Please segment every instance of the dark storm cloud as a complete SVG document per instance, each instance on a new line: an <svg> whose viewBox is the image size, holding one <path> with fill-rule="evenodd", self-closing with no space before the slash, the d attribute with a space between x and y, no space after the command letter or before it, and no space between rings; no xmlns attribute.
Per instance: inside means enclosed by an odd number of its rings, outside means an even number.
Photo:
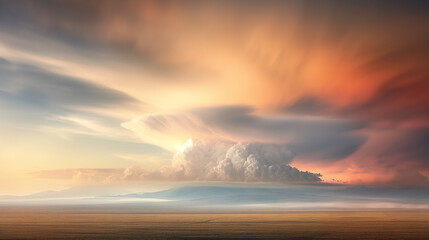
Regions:
<svg viewBox="0 0 429 240"><path fill-rule="evenodd" d="M255 138L264 139L269 139L277 141L290 141L292 150L296 152L298 156L311 157L317 159L341 159L355 152L363 144L365 140L362 136L352 133L353 130L357 130L363 128L365 124L357 121L341 120L305 117L296 118L290 117L261 117L252 113L253 109L242 106L236 106L232 107L223 107L207 109L201 109L196 112L206 124L210 126L216 126L229 133Z"/></svg>
<svg viewBox="0 0 429 240"><path fill-rule="evenodd" d="M318 115L325 114L330 110L331 106L320 99L310 96L303 96L292 103L282 108L281 110L285 112L292 113L307 115Z"/></svg>
<svg viewBox="0 0 429 240"><path fill-rule="evenodd" d="M362 144L366 141L366 137L359 135L355 134L339 133L334 134L330 134L325 137L320 135L316 136L307 135L302 137L298 136L295 141L291 146L294 150L298 156L302 156L306 157L310 159L319 159L328 160L332 159L336 160L340 160L352 154L359 149Z"/></svg>
<svg viewBox="0 0 429 240"><path fill-rule="evenodd" d="M344 132L360 129L365 125L361 122L336 119L331 119L311 117L286 117L282 116L276 117L269 117L259 116L253 113L254 109L247 106L226 106L224 107L218 107L197 109L191 112L201 117L201 118L206 124L218 126L227 131L245 135L254 135L258 137L269 136L278 139L285 139L288 133L313 134L326 134Z"/></svg>

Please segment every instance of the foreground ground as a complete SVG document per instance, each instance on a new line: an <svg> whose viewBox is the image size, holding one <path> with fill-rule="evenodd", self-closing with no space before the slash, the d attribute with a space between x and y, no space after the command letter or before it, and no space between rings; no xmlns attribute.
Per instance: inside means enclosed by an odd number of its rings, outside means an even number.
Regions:
<svg viewBox="0 0 429 240"><path fill-rule="evenodd" d="M180 213L168 212L149 213L131 209L123 210L89 209L91 208L77 209L21 207L22 208L0 207L0 239L384 239L429 239L429 210L357 211L294 211L272 212L207 212L203 213L193 212Z"/></svg>

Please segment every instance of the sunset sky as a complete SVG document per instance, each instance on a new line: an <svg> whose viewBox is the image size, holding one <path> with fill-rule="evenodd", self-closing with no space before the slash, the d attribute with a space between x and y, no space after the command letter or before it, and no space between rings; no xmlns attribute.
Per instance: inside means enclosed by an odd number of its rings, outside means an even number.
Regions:
<svg viewBox="0 0 429 240"><path fill-rule="evenodd" d="M304 184L327 183L384 187L429 187L429 5L427 1L234 1L0 1L0 194L28 194L48 190L60 190L75 186L156 186L186 182L216 182L288 184Z"/></svg>

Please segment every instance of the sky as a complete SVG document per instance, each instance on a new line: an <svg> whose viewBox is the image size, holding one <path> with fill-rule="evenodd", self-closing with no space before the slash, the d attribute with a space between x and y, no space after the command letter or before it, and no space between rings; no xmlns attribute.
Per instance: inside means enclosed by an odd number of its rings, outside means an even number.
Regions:
<svg viewBox="0 0 429 240"><path fill-rule="evenodd" d="M209 182L263 184L335 184L351 186L396 187L429 187L429 4L424 1L115 1L5 1L0 3L0 194L28 194L48 190L60 190L76 186L99 185L117 187L165 186L183 182Z"/></svg>

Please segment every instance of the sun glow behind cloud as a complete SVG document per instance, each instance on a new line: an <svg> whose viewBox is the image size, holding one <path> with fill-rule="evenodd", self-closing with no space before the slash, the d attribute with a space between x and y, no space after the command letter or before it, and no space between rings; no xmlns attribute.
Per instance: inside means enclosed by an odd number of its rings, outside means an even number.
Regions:
<svg viewBox="0 0 429 240"><path fill-rule="evenodd" d="M187 149L191 148L193 144L192 139L193 138L189 138L183 145L178 147L177 153L180 154L182 153Z"/></svg>

